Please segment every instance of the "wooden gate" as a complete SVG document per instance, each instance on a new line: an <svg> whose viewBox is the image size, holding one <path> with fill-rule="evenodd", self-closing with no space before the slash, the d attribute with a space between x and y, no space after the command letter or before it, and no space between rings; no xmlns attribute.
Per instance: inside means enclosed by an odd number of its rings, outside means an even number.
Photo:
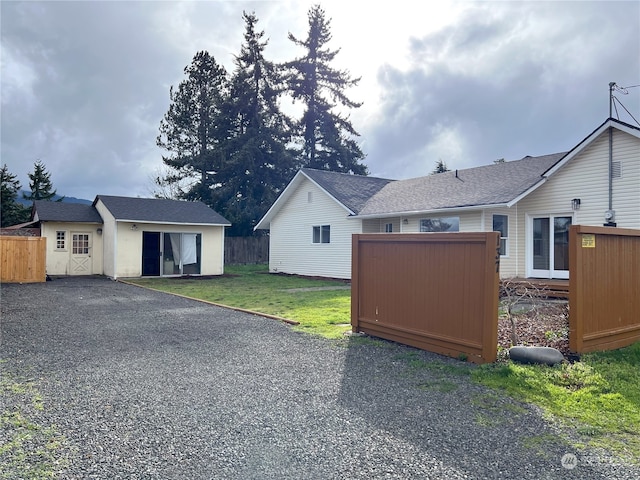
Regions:
<svg viewBox="0 0 640 480"><path fill-rule="evenodd" d="M575 225L570 228L570 272L569 315L570 331L569 338L571 351L579 353L597 350L606 350L624 347L640 340L640 230Z"/></svg>
<svg viewBox="0 0 640 480"><path fill-rule="evenodd" d="M9 283L29 283L42 282L46 281L46 238L40 237L14 236L0 236L0 282Z"/></svg>
<svg viewBox="0 0 640 480"><path fill-rule="evenodd" d="M352 284L351 319L353 331L365 333L454 357L465 358L477 363L492 362L496 360L499 274L499 232L478 232L472 233L368 234L354 235L352 241Z"/></svg>

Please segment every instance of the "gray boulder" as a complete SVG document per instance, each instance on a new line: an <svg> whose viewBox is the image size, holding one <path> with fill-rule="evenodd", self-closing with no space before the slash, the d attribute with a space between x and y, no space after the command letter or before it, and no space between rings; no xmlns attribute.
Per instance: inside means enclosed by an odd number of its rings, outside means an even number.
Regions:
<svg viewBox="0 0 640 480"><path fill-rule="evenodd" d="M511 360L525 364L539 364L554 365L560 363L564 360L564 357L560 351L554 348L549 347L531 346L515 346L509 349L509 356Z"/></svg>

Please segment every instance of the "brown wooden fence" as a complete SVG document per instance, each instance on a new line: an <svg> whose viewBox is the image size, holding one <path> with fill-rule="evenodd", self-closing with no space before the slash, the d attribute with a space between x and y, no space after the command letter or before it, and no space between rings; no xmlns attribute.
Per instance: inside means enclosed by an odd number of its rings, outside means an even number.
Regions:
<svg viewBox="0 0 640 480"><path fill-rule="evenodd" d="M9 283L29 283L42 282L46 281L46 238L40 237L16 236L0 236L0 282Z"/></svg>
<svg viewBox="0 0 640 480"><path fill-rule="evenodd" d="M480 232L476 233L390 234L354 234L352 241L352 285L351 314L352 330L391 340L454 357L465 357L476 363L492 362L496 360L499 274L499 237L497 232Z"/></svg>
<svg viewBox="0 0 640 480"><path fill-rule="evenodd" d="M600 350L606 350L624 347L640 340L640 230L575 225L570 228L570 249L569 266L570 270L569 317L570 328L569 341L571 350L578 353Z"/></svg>
<svg viewBox="0 0 640 480"><path fill-rule="evenodd" d="M268 263L269 259L269 237L265 235L256 237L225 237L224 256L225 254L225 264L230 265L255 264Z"/></svg>

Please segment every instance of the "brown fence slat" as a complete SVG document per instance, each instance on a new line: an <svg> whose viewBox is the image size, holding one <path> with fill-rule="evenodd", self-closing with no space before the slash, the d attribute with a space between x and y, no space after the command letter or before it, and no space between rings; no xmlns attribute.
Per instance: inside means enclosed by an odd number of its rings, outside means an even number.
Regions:
<svg viewBox="0 0 640 480"><path fill-rule="evenodd" d="M46 281L46 238L40 237L14 236L0 236L0 282L9 283L33 283Z"/></svg>
<svg viewBox="0 0 640 480"><path fill-rule="evenodd" d="M498 234L494 232L472 232L466 233L408 234L359 234L352 237L352 331L365 333L455 357L463 355L473 362L495 362L497 350L497 325L499 273Z"/></svg>
<svg viewBox="0 0 640 480"><path fill-rule="evenodd" d="M640 340L640 230L575 225L570 228L570 268L569 321L570 325L569 346L573 352L581 353L598 350L606 350L624 347Z"/></svg>

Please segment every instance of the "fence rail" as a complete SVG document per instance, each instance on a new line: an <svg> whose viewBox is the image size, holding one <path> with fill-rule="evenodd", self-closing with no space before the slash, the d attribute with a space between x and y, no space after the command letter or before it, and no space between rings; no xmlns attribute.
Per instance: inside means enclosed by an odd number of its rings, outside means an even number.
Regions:
<svg viewBox="0 0 640 480"><path fill-rule="evenodd" d="M476 363L494 362L497 355L497 331L499 268L499 238L496 232L472 233L394 234L357 234L352 237L352 280L351 323L354 332L361 332L454 357L463 356Z"/></svg>
<svg viewBox="0 0 640 480"><path fill-rule="evenodd" d="M640 230L575 225L570 228L570 282L569 305L570 349L576 353L621 348L640 340Z"/></svg>
<svg viewBox="0 0 640 480"><path fill-rule="evenodd" d="M0 282L7 283L33 283L46 281L46 238L41 237L19 236L0 236Z"/></svg>

